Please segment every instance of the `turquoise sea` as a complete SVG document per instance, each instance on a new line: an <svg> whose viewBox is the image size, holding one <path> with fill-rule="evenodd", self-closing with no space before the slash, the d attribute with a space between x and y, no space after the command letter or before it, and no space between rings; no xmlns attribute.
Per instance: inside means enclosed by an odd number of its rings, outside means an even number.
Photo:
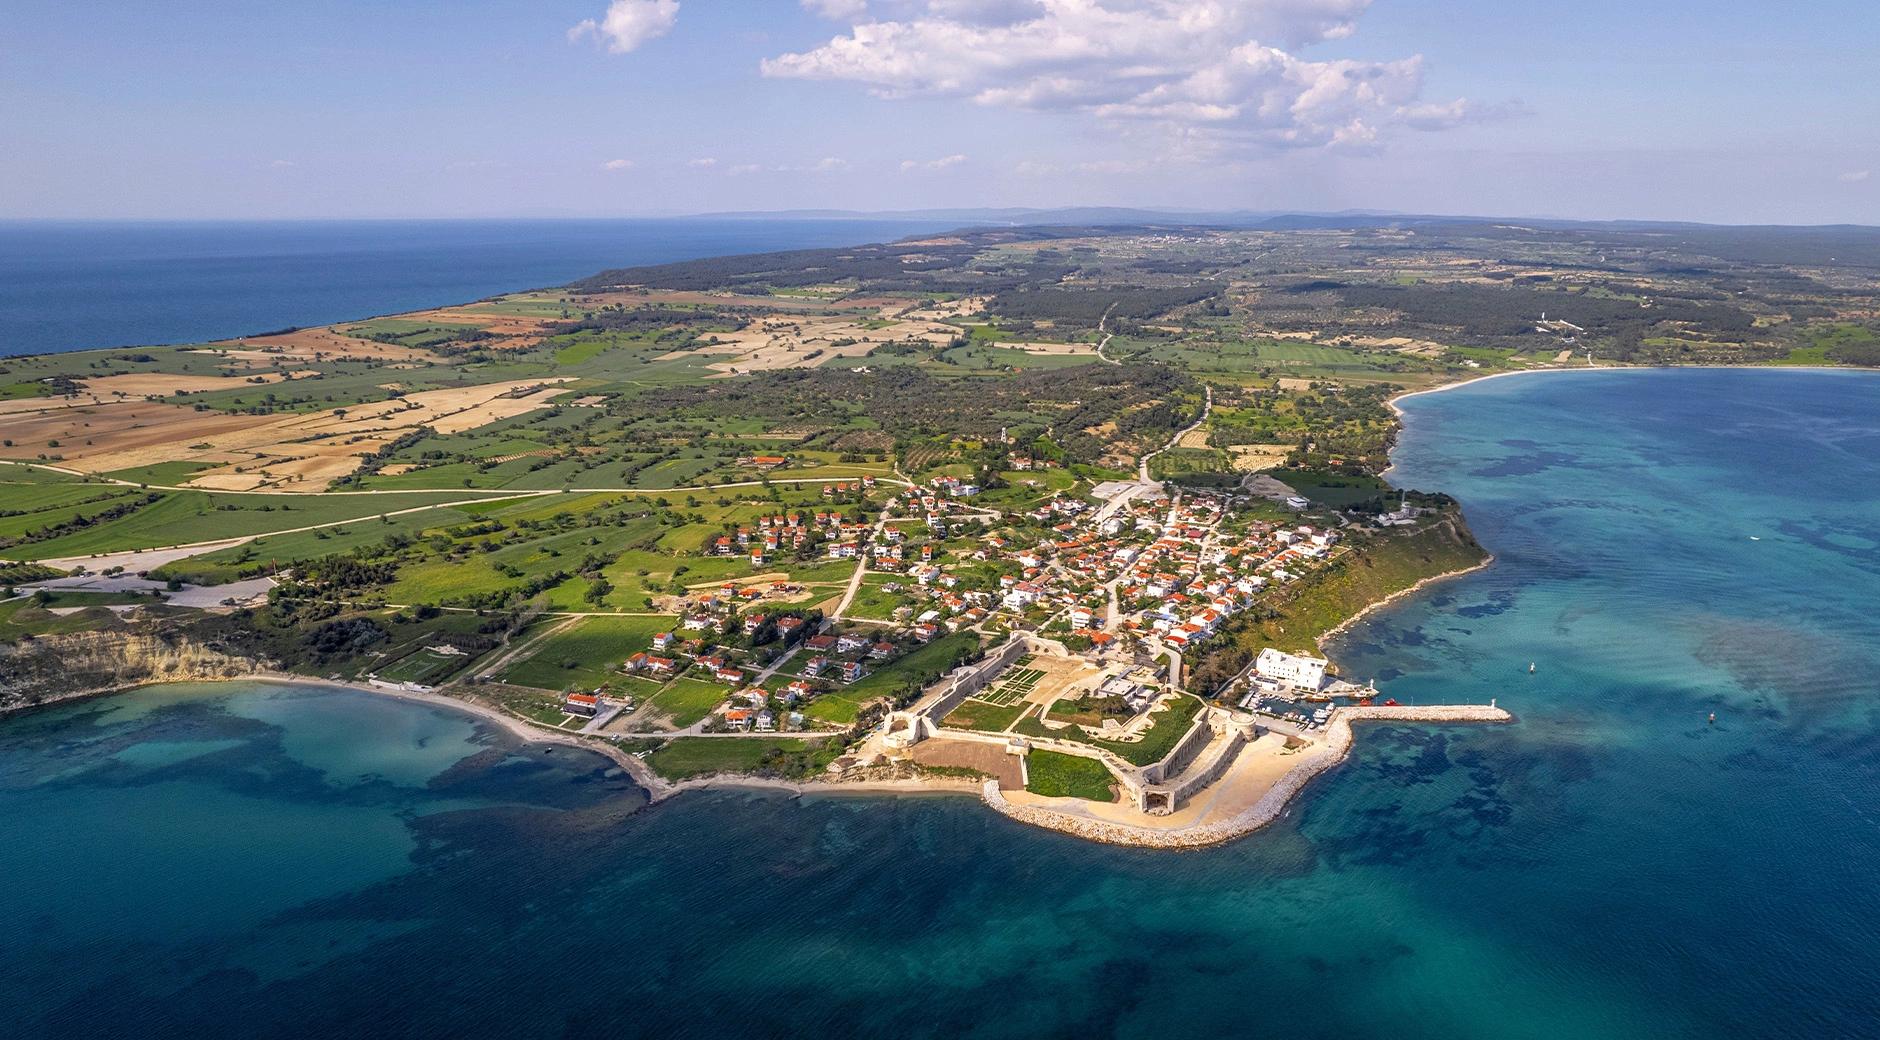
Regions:
<svg viewBox="0 0 1880 1040"><path fill-rule="evenodd" d="M1404 699L1498 697L1520 720L1502 727L1377 726L1273 828L1228 846L1186 854L1105 848L1015 824L967 799L690 794L653 808L600 757L531 746L448 711L314 687L167 687L0 722L0 1006L15 1037L838 1037L1809 1038L1880 1036L1880 476L1880 374L1688 370L1514 377L1412 399L1394 480L1456 493L1497 564L1386 611L1351 632L1339 657Z"/></svg>

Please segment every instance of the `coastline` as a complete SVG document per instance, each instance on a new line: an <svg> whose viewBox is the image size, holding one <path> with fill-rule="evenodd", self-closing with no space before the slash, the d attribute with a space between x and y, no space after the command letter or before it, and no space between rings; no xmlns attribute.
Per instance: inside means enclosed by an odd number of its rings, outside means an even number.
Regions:
<svg viewBox="0 0 1880 1040"><path fill-rule="evenodd" d="M265 670L227 676L146 682L76 692L56 698L0 712L0 720L87 700L119 696L161 685L255 682L275 685L340 689L464 713L497 726L525 743L557 745L591 752L608 758L625 771L648 794L650 806L687 791L743 789L783 791L799 796L826 794L847 795L914 795L977 796L979 781L970 778L944 777L852 781L794 780L722 772L673 782L657 775L646 763L605 740L590 740L573 733L555 732L474 701L438 694L389 689L360 683Z"/></svg>
<svg viewBox="0 0 1880 1040"><path fill-rule="evenodd" d="M1445 572L1424 578L1409 586L1370 604L1318 637L1318 645L1321 651L1325 650L1328 642L1342 635L1359 622L1376 612L1431 586L1486 569L1495 563L1497 558L1491 553L1474 565Z"/></svg>
<svg viewBox="0 0 1880 1040"><path fill-rule="evenodd" d="M1744 371L1845 372L1857 373L1880 371L1875 369L1852 365L1707 364L1699 365L1630 365L1608 364L1588 366L1531 368L1479 374L1453 382L1403 392L1388 399L1386 403L1401 420L1406 414L1397 403L1412 397L1449 391L1489 380L1518 376L1564 373L1680 371L1695 370Z"/></svg>

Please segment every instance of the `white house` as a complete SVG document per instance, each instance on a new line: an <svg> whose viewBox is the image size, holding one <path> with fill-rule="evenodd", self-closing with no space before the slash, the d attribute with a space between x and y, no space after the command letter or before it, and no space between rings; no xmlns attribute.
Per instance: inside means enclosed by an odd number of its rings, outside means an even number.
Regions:
<svg viewBox="0 0 1880 1040"><path fill-rule="evenodd" d="M1255 663L1255 671L1263 679L1315 690L1323 686L1328 662L1322 659L1290 654L1270 648L1262 650Z"/></svg>

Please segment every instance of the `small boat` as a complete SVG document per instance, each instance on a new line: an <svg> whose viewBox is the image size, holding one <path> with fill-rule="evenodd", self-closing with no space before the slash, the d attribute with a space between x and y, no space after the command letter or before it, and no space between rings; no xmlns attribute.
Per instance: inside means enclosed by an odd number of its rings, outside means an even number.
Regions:
<svg viewBox="0 0 1880 1040"><path fill-rule="evenodd" d="M1749 540L1754 541L1759 541L1762 539L1758 536L1749 536Z"/></svg>
<svg viewBox="0 0 1880 1040"><path fill-rule="evenodd" d="M1536 671L1536 666L1535 662L1530 662L1529 673L1533 675Z"/></svg>

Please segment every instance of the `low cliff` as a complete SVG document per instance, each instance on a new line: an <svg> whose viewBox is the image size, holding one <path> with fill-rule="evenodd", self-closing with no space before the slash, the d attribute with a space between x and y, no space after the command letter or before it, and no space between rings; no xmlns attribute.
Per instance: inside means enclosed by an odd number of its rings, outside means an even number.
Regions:
<svg viewBox="0 0 1880 1040"><path fill-rule="evenodd" d="M0 646L0 714L62 699L148 683L224 679L257 671L266 665L256 658L234 654L177 632L135 630L68 633L42 636Z"/></svg>

